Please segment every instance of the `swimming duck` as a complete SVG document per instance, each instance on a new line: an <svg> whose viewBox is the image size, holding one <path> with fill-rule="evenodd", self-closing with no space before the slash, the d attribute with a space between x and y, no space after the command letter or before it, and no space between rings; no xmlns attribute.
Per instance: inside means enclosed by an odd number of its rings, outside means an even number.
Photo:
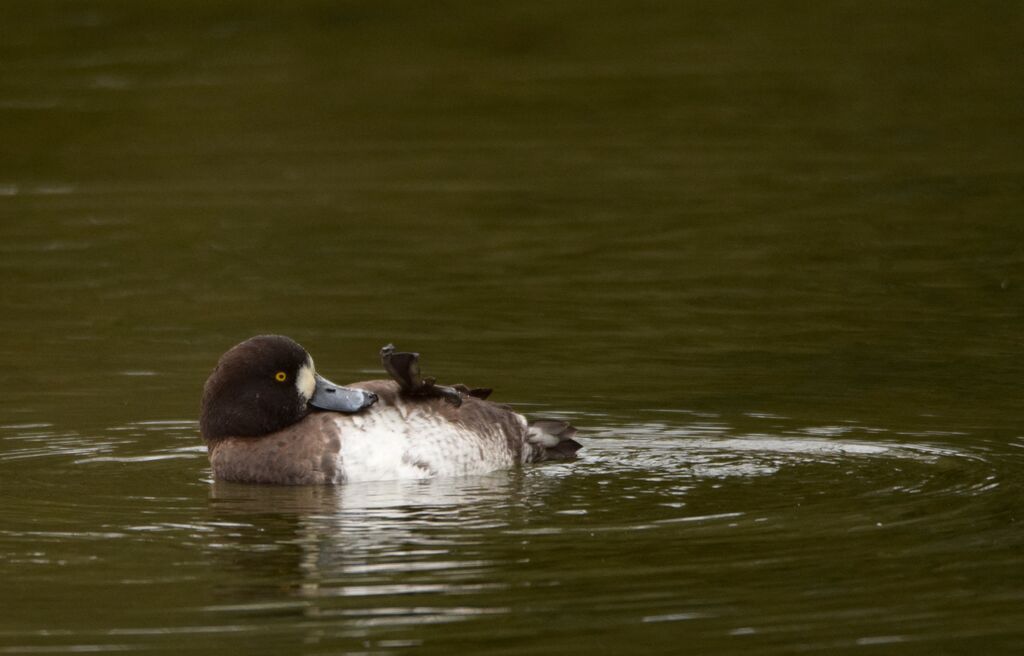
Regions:
<svg viewBox="0 0 1024 656"><path fill-rule="evenodd" d="M381 351L382 364L393 380L369 380L340 387L316 373L312 356L294 340L281 335L262 335L248 339L224 353L205 384L201 404L200 431L206 443L214 478L237 482L283 484L333 484L356 481L484 474L523 463L572 458L581 445L573 439L575 429L563 421L543 420L528 423L526 418L505 406L485 400L490 389L440 385L420 375L418 354L397 352L390 344Z"/></svg>

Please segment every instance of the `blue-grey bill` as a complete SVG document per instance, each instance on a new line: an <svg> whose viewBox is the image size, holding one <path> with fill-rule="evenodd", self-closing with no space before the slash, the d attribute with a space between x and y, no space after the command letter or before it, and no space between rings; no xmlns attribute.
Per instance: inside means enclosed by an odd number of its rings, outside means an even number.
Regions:
<svg viewBox="0 0 1024 656"><path fill-rule="evenodd" d="M346 413L356 413L370 406L377 401L377 394L359 389L340 386L335 384L319 375L315 375L315 391L308 404L318 409Z"/></svg>

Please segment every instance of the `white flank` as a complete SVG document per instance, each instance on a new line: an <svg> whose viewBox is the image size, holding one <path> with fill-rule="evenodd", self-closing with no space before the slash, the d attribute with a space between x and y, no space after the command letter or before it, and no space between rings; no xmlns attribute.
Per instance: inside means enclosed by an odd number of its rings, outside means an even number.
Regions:
<svg viewBox="0 0 1024 656"><path fill-rule="evenodd" d="M334 417L341 433L341 447L338 459L338 482L346 482L479 475L510 467L517 463L503 433L497 426L484 426L471 430L413 406L400 403L396 405L377 405L358 415L338 415Z"/></svg>

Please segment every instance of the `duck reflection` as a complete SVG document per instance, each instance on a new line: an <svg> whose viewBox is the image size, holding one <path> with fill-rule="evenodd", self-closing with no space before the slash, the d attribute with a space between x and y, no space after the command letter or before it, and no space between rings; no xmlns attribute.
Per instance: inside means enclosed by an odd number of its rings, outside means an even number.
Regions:
<svg viewBox="0 0 1024 656"><path fill-rule="evenodd" d="M479 477L362 483L339 486L259 486L216 482L211 485L210 504L218 537L209 542L227 570L234 572L242 583L226 596L239 598L210 611L301 615L305 620L330 617L344 618L341 626L331 625L346 634L364 636L371 627L394 628L459 621L482 615L506 612L485 602L483 594L508 587L502 578L510 563L522 557L519 546L497 547L486 535L511 523L522 513L522 473L514 471ZM288 600L280 599L284 588Z"/></svg>

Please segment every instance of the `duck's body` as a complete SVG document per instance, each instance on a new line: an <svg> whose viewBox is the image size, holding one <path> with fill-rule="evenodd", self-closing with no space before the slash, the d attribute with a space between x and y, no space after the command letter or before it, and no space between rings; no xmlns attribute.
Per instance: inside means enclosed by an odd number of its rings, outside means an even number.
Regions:
<svg viewBox="0 0 1024 656"><path fill-rule="evenodd" d="M306 406L317 398L308 388L314 376L311 358L294 355L296 366L291 370L279 362L254 375L258 378L273 375L286 379L263 390L248 389L248 400L255 403L253 412L267 412L281 405L292 413L290 421L272 417L257 423L262 429L231 429L231 425L241 426L246 413L228 404L240 404L247 398L223 394L222 378L242 379L232 368L237 358L252 360L252 341L256 339L276 349L275 341L288 339L265 335L246 342L226 353L207 383L203 406L203 427L214 477L226 481L286 484L333 484L346 482L484 474L525 463L572 455L580 446L571 439L574 430L563 422L540 421L531 426L526 418L506 407L465 394L458 405L442 396L412 395L399 382L379 380L359 382L337 390L365 392L364 404L354 410L326 411ZM291 379L300 404L284 401L285 383ZM283 404L272 397L281 391Z"/></svg>
<svg viewBox="0 0 1024 656"><path fill-rule="evenodd" d="M469 397L457 408L440 398L402 399L396 382L379 380L356 383L349 386L377 394L378 402L360 413L313 412L289 427L261 437L230 437L210 442L210 460L215 478L232 481L295 484L327 484L359 481L483 474L543 458L545 447L530 442L528 424L523 416L496 404Z"/></svg>

